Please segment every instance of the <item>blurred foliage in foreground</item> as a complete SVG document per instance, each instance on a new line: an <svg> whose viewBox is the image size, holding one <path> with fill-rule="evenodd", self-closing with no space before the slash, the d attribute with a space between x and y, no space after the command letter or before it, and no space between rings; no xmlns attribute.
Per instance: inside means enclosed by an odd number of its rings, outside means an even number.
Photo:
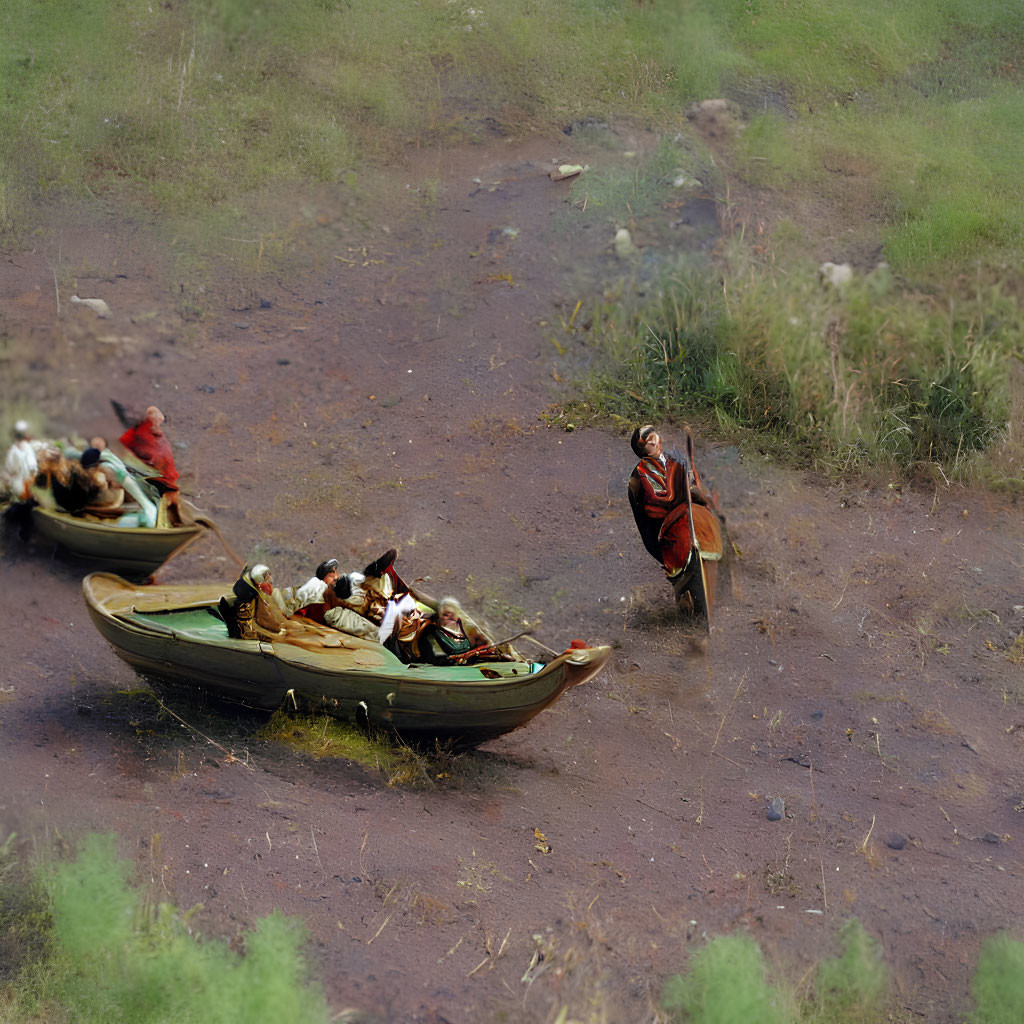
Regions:
<svg viewBox="0 0 1024 1024"><path fill-rule="evenodd" d="M277 912L256 922L254 930L231 943L194 936L188 924L199 906L183 914L169 902L155 904L129 881L131 865L117 857L115 836L94 834L81 839L76 859L32 871L16 851L12 834L0 848L0 1024L112 1024L182 1024L191 1020L212 1024L315 1024L333 1019L357 1020L357 1010L331 1016L319 986L312 982L301 950L305 935L301 926ZM770 985L763 955L753 939L742 934L715 938L693 956L687 974L669 978L661 1000L669 1021L689 1024L869 1024L882 1018L891 989L879 945L854 918L839 930L840 956L823 960L796 985ZM1008 1024L1019 1020L1019 1007L1024 1004L1024 944L1001 934L986 940L971 987L975 1011L967 1018L971 1024Z"/></svg>
<svg viewBox="0 0 1024 1024"><path fill-rule="evenodd" d="M53 1024L157 1024L203 1020L204 1024L255 1024L272 1021L282 1024L314 1024L328 1021L327 1005L319 988L309 982L301 948L306 936L301 925L277 912L256 922L254 930L244 936L244 955L234 951L223 941L197 939L188 927L190 913L181 914L169 902L155 905L127 883L131 865L117 859L114 836L86 836L76 859L34 879L24 876L12 854L10 838L1 854L0 919L5 937L18 932L21 948L17 972L0 978L0 1023L9 1024L44 1020Z"/></svg>
<svg viewBox="0 0 1024 1024"><path fill-rule="evenodd" d="M881 1020L898 1021L904 1017L885 1013L891 985L878 942L866 932L855 918L840 928L841 956L822 960L815 971L807 972L799 986L770 984L762 952L751 937L740 934L716 938L694 955L687 975L674 975L665 985L662 1002L672 1024L739 1024L756 1020L759 1024L873 1024ZM972 987L975 1009L965 1019L973 1024L1008 1024L1019 1019L1019 1009L1024 993L1024 944L1002 935L988 939L982 949Z"/></svg>

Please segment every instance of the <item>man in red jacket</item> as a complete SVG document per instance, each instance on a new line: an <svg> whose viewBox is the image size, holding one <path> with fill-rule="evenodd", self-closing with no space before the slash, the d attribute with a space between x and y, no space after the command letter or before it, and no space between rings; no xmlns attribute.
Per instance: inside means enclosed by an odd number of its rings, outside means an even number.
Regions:
<svg viewBox="0 0 1024 1024"><path fill-rule="evenodd" d="M158 470L161 480L170 488L177 489L178 472L175 466L170 443L161 428L165 418L157 406L151 406L146 409L145 419L135 426L127 430L120 438L120 442L144 462Z"/></svg>
<svg viewBox="0 0 1024 1024"><path fill-rule="evenodd" d="M175 465L171 446L162 428L165 418L162 412L155 406L149 406L146 411L145 419L122 434L119 440L129 450L145 463L153 467L160 474L157 478L167 493L166 505L174 520L181 517L178 508L179 489L177 483L179 475Z"/></svg>

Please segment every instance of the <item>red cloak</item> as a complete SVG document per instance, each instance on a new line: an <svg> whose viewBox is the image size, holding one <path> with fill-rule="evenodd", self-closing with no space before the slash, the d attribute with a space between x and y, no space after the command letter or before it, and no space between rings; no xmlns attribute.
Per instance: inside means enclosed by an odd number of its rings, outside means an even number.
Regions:
<svg viewBox="0 0 1024 1024"><path fill-rule="evenodd" d="M692 544L686 493L685 467L674 459L666 457L664 464L658 457L644 457L637 465L630 478L628 489L629 500L640 535L646 549L672 575L684 568L690 555ZM721 558L723 549L721 526L715 514L703 504L692 501L694 528L703 557Z"/></svg>
<svg viewBox="0 0 1024 1024"><path fill-rule="evenodd" d="M158 429L156 431L148 419L125 431L119 439L123 445L140 459L158 471L160 478L168 487L176 489L179 475L174 462L171 446L164 433Z"/></svg>

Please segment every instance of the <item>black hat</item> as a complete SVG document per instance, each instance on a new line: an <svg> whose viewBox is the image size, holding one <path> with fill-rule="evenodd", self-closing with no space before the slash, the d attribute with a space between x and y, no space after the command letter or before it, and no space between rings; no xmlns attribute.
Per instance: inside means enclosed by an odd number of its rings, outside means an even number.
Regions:
<svg viewBox="0 0 1024 1024"><path fill-rule="evenodd" d="M654 429L653 425L647 424L636 428L633 433L631 439L631 447L635 454L640 458L644 458L647 453L641 444Z"/></svg>
<svg viewBox="0 0 1024 1024"><path fill-rule="evenodd" d="M339 567L339 563L337 559L331 558L320 563L315 570L316 577L321 580L325 579L326 575L333 571L338 571Z"/></svg>
<svg viewBox="0 0 1024 1024"><path fill-rule="evenodd" d="M85 448L80 457L80 462L83 467L88 468L97 464L100 460L101 453L100 449L93 447Z"/></svg>
<svg viewBox="0 0 1024 1024"><path fill-rule="evenodd" d="M337 598L344 600L348 599L352 593L352 584L348 575L343 575L338 578L334 585L334 592Z"/></svg>
<svg viewBox="0 0 1024 1024"><path fill-rule="evenodd" d="M393 548L387 551L377 559L365 567L363 571L364 576L369 577L381 577L394 562L397 556L397 550Z"/></svg>

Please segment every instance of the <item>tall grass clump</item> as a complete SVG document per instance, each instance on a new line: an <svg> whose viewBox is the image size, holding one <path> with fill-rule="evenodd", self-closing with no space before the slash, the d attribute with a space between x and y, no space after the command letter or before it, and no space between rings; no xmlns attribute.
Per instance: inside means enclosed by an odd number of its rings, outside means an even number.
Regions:
<svg viewBox="0 0 1024 1024"><path fill-rule="evenodd" d="M128 883L131 868L116 857L114 836L86 836L75 859L44 875L51 923L46 949L7 983L0 1019L11 1024L40 1020L96 1024L124 1021L140 1024L203 1020L209 1024L246 1024L269 1020L299 1024L329 1020L323 994L310 981L300 948L305 936L300 927L277 912L257 922L255 930L245 936L245 955L238 955L218 940L199 940L190 934L186 918L168 903L155 905Z"/></svg>
<svg viewBox="0 0 1024 1024"><path fill-rule="evenodd" d="M1021 1009L1024 1004L1024 944L1006 935L999 935L987 939L981 951L976 972L972 981L971 992L977 1008L970 1018L971 1024L1013 1024L1021 1019Z"/></svg>
<svg viewBox="0 0 1024 1024"><path fill-rule="evenodd" d="M842 290L824 285L812 264L793 262L784 276L748 246L735 245L725 253L725 269L668 273L635 304L596 305L591 335L605 362L582 383L586 410L627 420L713 416L724 433L749 436L764 450L786 454L830 472L884 466L907 472L964 479L980 473L1009 486L1024 470L1019 374L1012 373L1024 350L1024 325L1016 296L992 279L977 279L972 292L962 288L938 295L897 287L887 266L859 274Z"/></svg>
<svg viewBox="0 0 1024 1024"><path fill-rule="evenodd" d="M841 956L824 960L819 964L816 982L816 1002L812 1011L820 1024L869 1024L882 1018L881 1012L890 982L889 972L884 964L880 945L863 927L857 919L851 919L840 929L839 938L844 948Z"/></svg>

